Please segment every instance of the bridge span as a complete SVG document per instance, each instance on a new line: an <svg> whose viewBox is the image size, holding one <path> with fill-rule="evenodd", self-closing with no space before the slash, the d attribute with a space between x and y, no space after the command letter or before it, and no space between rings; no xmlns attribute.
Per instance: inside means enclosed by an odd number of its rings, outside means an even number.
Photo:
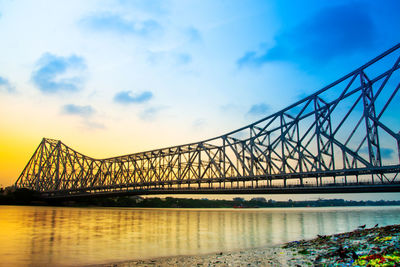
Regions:
<svg viewBox="0 0 400 267"><path fill-rule="evenodd" d="M85 196L117 195L178 194L251 194L378 192L400 192L400 97L398 93L400 86L400 43L357 69L309 96L279 111L251 124L226 134L203 141L104 159L97 159L81 154L58 140L44 138L15 183L16 188L26 188L38 191L46 198L65 198Z"/></svg>

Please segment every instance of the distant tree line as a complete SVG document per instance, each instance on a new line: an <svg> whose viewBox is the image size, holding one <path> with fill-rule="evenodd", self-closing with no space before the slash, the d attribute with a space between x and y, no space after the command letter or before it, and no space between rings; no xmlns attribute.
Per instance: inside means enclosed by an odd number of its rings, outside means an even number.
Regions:
<svg viewBox="0 0 400 267"><path fill-rule="evenodd" d="M17 205L19 204L24 205L29 204L35 200L36 199L35 195L36 195L35 191L34 191L27 189L16 189L12 187L7 187L9 188L0 188L0 204L6 205L8 204L13 205Z"/></svg>
<svg viewBox="0 0 400 267"><path fill-rule="evenodd" d="M0 188L0 204L5 205L50 205L73 206L92 206L115 207L131 207L154 208L257 208L302 207L318 207L341 206L377 206L400 205L400 200L388 201L381 200L377 201L373 201L369 200L365 201L348 201L341 199L322 199L314 200L294 201L290 199L287 201L276 201L271 199L267 200L262 197L252 198L250 201L240 197L236 197L231 200L210 200L205 198L201 199L177 198L170 197L162 198L155 197L149 198L145 198L138 196L104 197L100 198L89 198L70 201L47 202L37 197L37 195L34 191L26 189L6 189Z"/></svg>

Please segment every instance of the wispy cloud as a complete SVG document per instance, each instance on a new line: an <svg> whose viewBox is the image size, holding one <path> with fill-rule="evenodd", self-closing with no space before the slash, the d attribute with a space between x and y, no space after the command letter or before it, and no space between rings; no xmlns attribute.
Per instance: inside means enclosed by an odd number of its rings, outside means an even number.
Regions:
<svg viewBox="0 0 400 267"><path fill-rule="evenodd" d="M177 58L177 63L180 64L184 65L189 64L192 60L192 58L190 54L182 53L178 54L177 53L176 60Z"/></svg>
<svg viewBox="0 0 400 267"><path fill-rule="evenodd" d="M0 76L0 92L3 91L4 91L8 93L15 93L16 91L14 86L12 85L11 84L8 80L8 79L5 78Z"/></svg>
<svg viewBox="0 0 400 267"><path fill-rule="evenodd" d="M104 124L95 122L87 119L85 119L84 122L85 127L92 130L103 129L107 128L106 127Z"/></svg>
<svg viewBox="0 0 400 267"><path fill-rule="evenodd" d="M171 5L170 1L164 0L145 0L147 1L139 0L120 0L118 1L123 7L128 8L133 8L134 10L138 10L138 9L149 14L162 15L166 13L168 9L167 7L171 6Z"/></svg>
<svg viewBox="0 0 400 267"><path fill-rule="evenodd" d="M102 129L106 128L104 124L95 121L94 115L96 114L96 111L92 106L88 105L82 105L68 104L63 106L62 105L61 112L62 114L74 116L81 118L81 122L84 129L95 130Z"/></svg>
<svg viewBox="0 0 400 267"><path fill-rule="evenodd" d="M88 105L84 106L71 104L67 104L62 107L62 113L65 114L72 115L76 115L82 117L88 117L94 114L95 112L94 108L92 106Z"/></svg>
<svg viewBox="0 0 400 267"><path fill-rule="evenodd" d="M360 3L352 2L347 4L324 8L296 27L290 30L283 32L276 37L276 45L270 49L262 48L258 51L249 51L236 61L239 67L248 66L258 67L270 61L279 60L285 60L310 61L313 63L323 63L336 57L351 54L361 50L370 48L374 45L376 33L376 29L371 18L366 9Z"/></svg>
<svg viewBox="0 0 400 267"><path fill-rule="evenodd" d="M44 53L36 64L36 68L33 72L31 77L33 82L37 87L40 90L45 93L54 93L62 91L78 91L81 87L83 83L83 74L82 72L86 70L86 65L84 59L81 57L74 55L67 57L57 56L50 53Z"/></svg>
<svg viewBox="0 0 400 267"><path fill-rule="evenodd" d="M393 154L394 154L394 150L390 148L388 148L380 147L380 151L382 159L388 159L392 158ZM365 154L369 154L368 148L366 147L364 147L360 149L359 152Z"/></svg>
<svg viewBox="0 0 400 267"><path fill-rule="evenodd" d="M139 116L142 120L149 121L154 120L157 116L161 110L165 109L165 107L149 107L151 108L147 108L140 113Z"/></svg>
<svg viewBox="0 0 400 267"><path fill-rule="evenodd" d="M121 34L130 34L142 36L146 36L155 31L161 29L161 25L156 21L151 19L140 21L136 20L132 20L119 15L113 14L97 14L85 18L81 20L82 25L96 31L106 31L113 32Z"/></svg>
<svg viewBox="0 0 400 267"><path fill-rule="evenodd" d="M390 148L382 148L380 149L381 155L381 157L384 159L388 159L392 158L393 153L394 155L394 150Z"/></svg>
<svg viewBox="0 0 400 267"><path fill-rule="evenodd" d="M266 114L270 109L270 108L267 104L263 103L259 103L261 104L256 104L252 105L247 113L249 115L256 115L254 116L263 115L268 115Z"/></svg>
<svg viewBox="0 0 400 267"><path fill-rule="evenodd" d="M130 91L120 91L122 92L118 92L114 97L114 101L121 104L128 104L141 103L149 101L153 96L152 92L148 91L144 91L144 92L138 94L134 94Z"/></svg>
<svg viewBox="0 0 400 267"><path fill-rule="evenodd" d="M194 120L192 124L193 128L196 130L200 130L204 129L205 125L206 127L207 121L203 118L199 118L195 120Z"/></svg>
<svg viewBox="0 0 400 267"><path fill-rule="evenodd" d="M147 51L147 59L149 63L154 64L159 64L164 63L162 64L181 65L187 65L191 63L192 62L192 58L191 54L185 53L178 53L162 51L153 52L151 51Z"/></svg>
<svg viewBox="0 0 400 267"><path fill-rule="evenodd" d="M199 30L197 28L193 27L189 27L185 29L184 32L185 33L187 37L190 42L198 42L202 40L201 34Z"/></svg>

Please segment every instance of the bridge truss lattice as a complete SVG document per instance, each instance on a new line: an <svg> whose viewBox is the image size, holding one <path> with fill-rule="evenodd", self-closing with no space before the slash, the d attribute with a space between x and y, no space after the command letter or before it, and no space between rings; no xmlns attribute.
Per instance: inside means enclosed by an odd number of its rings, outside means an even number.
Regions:
<svg viewBox="0 0 400 267"><path fill-rule="evenodd" d="M400 85L400 43L361 67L313 94L280 111L254 123L224 135L195 143L182 145L105 159L94 159L76 151L57 140L43 139L16 182L18 188L28 188L54 195L92 194L96 193L124 191L150 192L180 192L211 189L221 192L236 189L280 189L316 187L362 185L391 185L399 183L400 157L400 99L398 93Z"/></svg>

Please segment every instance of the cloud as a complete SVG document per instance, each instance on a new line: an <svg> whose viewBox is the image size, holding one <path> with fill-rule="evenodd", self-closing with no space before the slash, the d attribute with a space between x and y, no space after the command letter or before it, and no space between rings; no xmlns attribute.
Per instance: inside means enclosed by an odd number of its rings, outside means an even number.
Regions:
<svg viewBox="0 0 400 267"><path fill-rule="evenodd" d="M388 148L380 147L381 158L384 159L391 159L394 153L394 150L390 148ZM365 154L369 154L368 147L364 147L360 149L359 152Z"/></svg>
<svg viewBox="0 0 400 267"><path fill-rule="evenodd" d="M98 14L100 15L95 15L84 18L81 22L83 25L91 29L99 31L104 31L115 32L121 34L130 34L142 36L146 36L155 31L161 29L160 24L154 20L150 19L148 20L138 21L130 20L118 15L112 14Z"/></svg>
<svg viewBox="0 0 400 267"><path fill-rule="evenodd" d="M381 147L381 157L384 159L388 159L392 158L393 153L394 155L394 150L390 148Z"/></svg>
<svg viewBox="0 0 400 267"><path fill-rule="evenodd" d="M153 52L151 51L147 51L147 61L152 64L158 64L162 63L178 65L186 65L191 63L192 61L192 57L190 54L186 53L178 53L162 51Z"/></svg>
<svg viewBox="0 0 400 267"><path fill-rule="evenodd" d="M257 115L255 116L262 115L268 115L266 114L270 109L270 108L267 104L262 103L258 104L252 105L247 114L252 115Z"/></svg>
<svg viewBox="0 0 400 267"><path fill-rule="evenodd" d="M62 91L76 91L80 90L83 83L83 76L82 71L86 70L86 65L84 59L81 57L74 55L67 57L57 56L50 53L44 53L36 64L36 70L33 71L32 78L33 83L38 87L38 89L45 93L54 93Z"/></svg>
<svg viewBox="0 0 400 267"><path fill-rule="evenodd" d="M392 158L393 153L394 155L394 150L390 148L380 148L381 156L384 159L388 159Z"/></svg>
<svg viewBox="0 0 400 267"><path fill-rule="evenodd" d="M118 103L124 104L143 103L149 101L153 96L153 94L149 91L145 91L139 94L133 95L132 92L128 91L121 91L114 96L114 101Z"/></svg>
<svg viewBox="0 0 400 267"><path fill-rule="evenodd" d="M149 121L150 120L154 120L161 110L165 109L165 107L151 107L144 110L139 114L139 118L143 120Z"/></svg>
<svg viewBox="0 0 400 267"><path fill-rule="evenodd" d="M88 117L94 114L95 112L95 110L89 105L83 106L71 104L67 104L62 107L62 113L65 114L72 115L76 115L82 117Z"/></svg>
<svg viewBox="0 0 400 267"><path fill-rule="evenodd" d="M192 124L193 128L196 130L201 130L206 126L207 122L204 118L199 118L195 120L194 120Z"/></svg>
<svg viewBox="0 0 400 267"><path fill-rule="evenodd" d="M192 58L190 54L182 53L181 54L177 54L176 59L177 59L177 63L180 64L184 65L189 64L192 60Z"/></svg>
<svg viewBox="0 0 400 267"><path fill-rule="evenodd" d="M131 8L135 10L140 10L146 13L158 15L162 15L166 13L168 9L167 7L172 5L169 1L163 0L145 0L147 1L139 0L118 0L119 4L126 8Z"/></svg>
<svg viewBox="0 0 400 267"><path fill-rule="evenodd" d="M296 27L288 31L284 31L276 37L276 45L270 49L262 48L258 51L247 51L237 62L238 67L251 66L259 67L268 62L276 60L295 60L321 64L336 57L348 55L361 50L365 50L372 47L375 43L377 32L372 19L362 4L363 3L354 2L344 5L332 6L324 8Z"/></svg>
<svg viewBox="0 0 400 267"><path fill-rule="evenodd" d="M104 129L106 128L105 125L104 125L100 123L94 122L86 119L84 122L84 126L85 124L86 128L93 129Z"/></svg>
<svg viewBox="0 0 400 267"><path fill-rule="evenodd" d="M81 120L82 126L86 129L94 130L101 129L105 129L106 127L101 123L100 123L93 121L93 116L96 112L94 108L92 106L88 105L83 105L67 104L62 107L62 114L70 115L75 116L82 118L82 122Z"/></svg>
<svg viewBox="0 0 400 267"><path fill-rule="evenodd" d="M190 42L198 42L202 40L202 38L200 32L197 28L193 27L188 27L188 28L184 30L184 34L185 33L187 37Z"/></svg>
<svg viewBox="0 0 400 267"><path fill-rule="evenodd" d="M8 93L15 93L16 91L15 92L15 87L12 85L10 83L7 79L0 76L0 92L4 90Z"/></svg>

